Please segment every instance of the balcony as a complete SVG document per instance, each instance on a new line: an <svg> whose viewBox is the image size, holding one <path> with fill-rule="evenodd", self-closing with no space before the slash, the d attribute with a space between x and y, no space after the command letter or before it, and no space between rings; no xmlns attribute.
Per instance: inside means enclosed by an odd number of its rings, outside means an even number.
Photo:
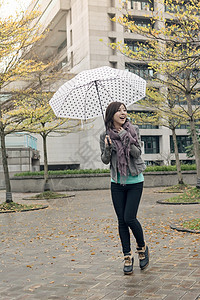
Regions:
<svg viewBox="0 0 200 300"><path fill-rule="evenodd" d="M56 26L59 21L68 10L70 9L71 5L69 0L52 0L50 1L39 1L40 9L41 12L42 10L42 14L40 17L38 21L40 22L43 27L43 29L46 29L48 26L51 30L52 29Z"/></svg>
<svg viewBox="0 0 200 300"><path fill-rule="evenodd" d="M37 138L36 138L31 135L27 133L13 133L15 134L10 134L6 136L6 147L9 148L31 148L35 150L37 150Z"/></svg>

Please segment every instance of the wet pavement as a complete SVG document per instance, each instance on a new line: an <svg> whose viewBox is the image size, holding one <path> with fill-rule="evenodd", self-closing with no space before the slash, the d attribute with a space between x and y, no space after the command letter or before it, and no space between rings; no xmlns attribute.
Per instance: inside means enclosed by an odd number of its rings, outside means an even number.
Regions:
<svg viewBox="0 0 200 300"><path fill-rule="evenodd" d="M13 200L20 203L35 202L49 205L47 209L27 212L0 214L0 237L1 241L0 264L0 299L6 300L11 299L68 299L91 300L134 299L195 300L200 299L200 234L180 232L171 229L169 225L183 219L199 218L200 205L163 205L155 202L167 198L172 195L157 193L162 188L145 188L139 210L138 217L143 227L146 241L150 249L150 265L144 272L140 270L137 254L135 254L134 271L132 275L126 277L123 273L123 258L118 234L117 221L112 205L109 190L81 191L75 191L75 197L54 200L32 201L20 200L23 198L34 194L27 194L13 193ZM5 191L0 191L0 198L3 203L5 196ZM135 252L135 241L132 237L133 252Z"/></svg>

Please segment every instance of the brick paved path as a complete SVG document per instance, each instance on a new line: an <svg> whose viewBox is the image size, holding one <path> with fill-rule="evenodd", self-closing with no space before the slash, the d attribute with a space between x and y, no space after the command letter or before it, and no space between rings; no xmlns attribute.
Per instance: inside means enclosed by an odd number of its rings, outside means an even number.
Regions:
<svg viewBox="0 0 200 300"><path fill-rule="evenodd" d="M122 270L123 264L115 214L111 203L110 190L75 192L76 196L72 198L36 202L49 203L49 208L44 210L20 213L0 214L0 237L1 241L0 264L0 299L6 300L11 299L72 299L87 300L138 299L191 300L200 299L200 262L199 247L200 235L173 231L168 224L181 218L186 219L199 216L200 205L172 206L157 204L156 200L172 196L153 192L157 189L145 188L138 216L144 228L146 240L149 245L151 255L148 270L140 271L136 254L135 259L134 273L130 276L124 276ZM18 202L25 195L13 193L14 201ZM2 202L5 192L0 190L0 198ZM132 238L133 250L136 244Z"/></svg>

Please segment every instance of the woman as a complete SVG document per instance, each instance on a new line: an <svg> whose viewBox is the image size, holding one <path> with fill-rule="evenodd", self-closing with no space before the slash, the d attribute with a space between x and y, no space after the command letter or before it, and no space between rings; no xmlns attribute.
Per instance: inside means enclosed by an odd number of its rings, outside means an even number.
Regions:
<svg viewBox="0 0 200 300"><path fill-rule="evenodd" d="M105 118L106 131L100 135L101 158L104 164L110 164L111 172L111 194L114 207L118 220L118 225L120 238L124 255L124 266L123 270L125 275L132 274L133 270L133 261L134 261L131 249L130 236L129 228L130 228L137 242L137 252L139 257L140 267L143 271L148 266L149 262L149 254L148 247L145 243L141 225L137 219L137 213L142 193L144 177L142 173L146 168L141 156L141 149L139 141L139 131L138 126L132 125L127 118L127 110L125 105L120 102L111 102L107 108Z"/></svg>

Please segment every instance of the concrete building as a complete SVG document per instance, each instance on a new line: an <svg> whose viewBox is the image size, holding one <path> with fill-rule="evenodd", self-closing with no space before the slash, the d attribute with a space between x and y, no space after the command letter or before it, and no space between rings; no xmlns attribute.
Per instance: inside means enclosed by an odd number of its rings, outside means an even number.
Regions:
<svg viewBox="0 0 200 300"><path fill-rule="evenodd" d="M134 47L134 43L137 39L135 34L127 31L124 27L112 21L111 18L121 14L119 0L35 0L31 3L30 10L39 5L42 14L39 20L45 30L48 27L49 31L46 37L37 48L37 53L40 53L41 58L56 58L58 61L58 69L75 74L83 70L94 68L106 65L114 68L125 69L136 73L148 81L151 80L152 72L148 69L148 65L142 63L133 65L130 59L107 46L110 42L123 41ZM102 118L97 118L93 123L87 125L89 129L62 137L54 136L48 138L48 158L50 169L64 169L69 167L92 168L105 168L100 159L99 138L100 132L104 130L103 122ZM143 158L147 164L164 164L169 163L175 160L172 147L171 131L161 126L143 125L140 130L141 137L143 144ZM160 0L142 0L134 1L130 0L127 5L133 17L138 23L148 23L152 7L153 10L164 9L164 6L160 6ZM187 135L187 128L177 130L180 155L181 161L188 161L183 147L189 142ZM40 150L41 157L40 161L43 165L42 144L42 140L38 137L38 150ZM141 107L136 104L129 108L129 110L136 110L140 111Z"/></svg>

